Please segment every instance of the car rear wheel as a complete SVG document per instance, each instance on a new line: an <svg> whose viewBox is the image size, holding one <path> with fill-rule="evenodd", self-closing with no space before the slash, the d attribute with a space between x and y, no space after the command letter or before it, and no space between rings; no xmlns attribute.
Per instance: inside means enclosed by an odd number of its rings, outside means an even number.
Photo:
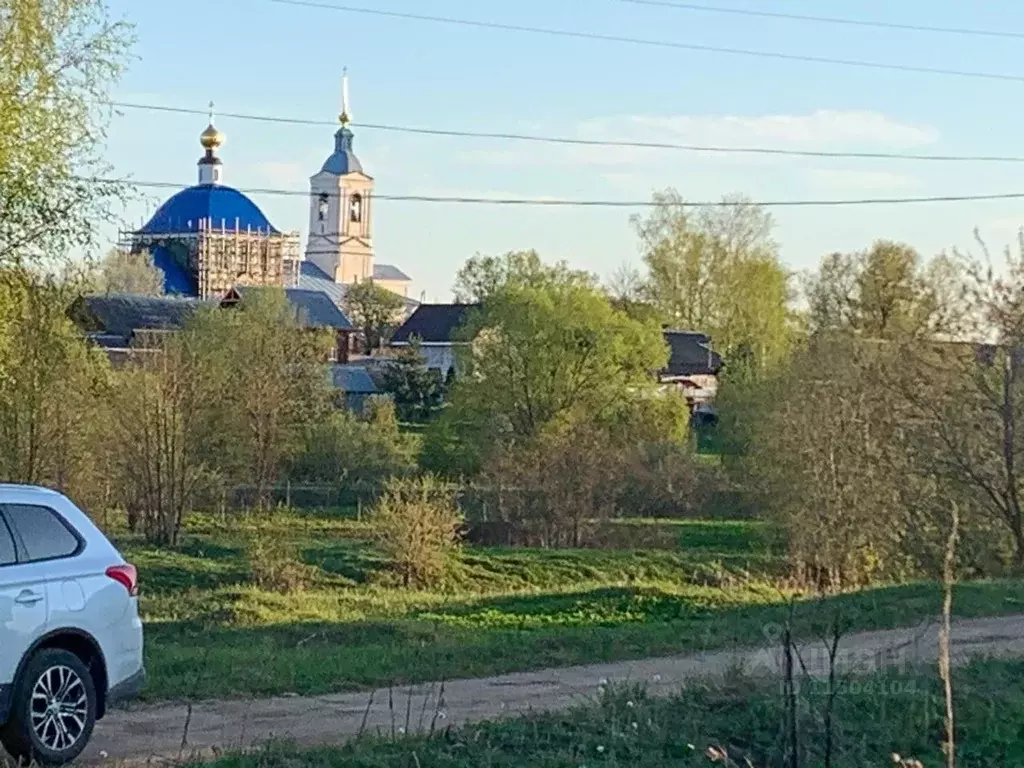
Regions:
<svg viewBox="0 0 1024 768"><path fill-rule="evenodd" d="M97 709L97 695L91 674L80 658L74 654L61 649L43 649L30 659L16 687L10 721L0 731L0 740L11 756L48 765L62 765L76 758L86 746L93 730Z"/></svg>

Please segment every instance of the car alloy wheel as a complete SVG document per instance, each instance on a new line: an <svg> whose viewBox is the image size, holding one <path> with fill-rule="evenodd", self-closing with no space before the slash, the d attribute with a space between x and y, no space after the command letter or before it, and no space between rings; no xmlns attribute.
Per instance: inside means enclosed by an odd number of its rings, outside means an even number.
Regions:
<svg viewBox="0 0 1024 768"><path fill-rule="evenodd" d="M37 679L32 689L30 711L31 725L39 742L48 749L56 753L66 752L74 748L85 732L88 719L88 694L84 682L75 670L63 665L57 665L46 668Z"/></svg>

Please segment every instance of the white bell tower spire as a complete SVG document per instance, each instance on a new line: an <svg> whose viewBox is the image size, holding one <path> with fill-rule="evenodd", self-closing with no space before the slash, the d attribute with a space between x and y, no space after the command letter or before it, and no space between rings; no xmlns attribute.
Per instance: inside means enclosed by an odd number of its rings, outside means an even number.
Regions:
<svg viewBox="0 0 1024 768"><path fill-rule="evenodd" d="M320 171L310 178L310 218L305 258L316 265L336 282L348 284L374 278L374 256L372 238L374 180L364 172L362 165L353 150L354 135L350 127L352 118L347 67L342 73L339 126L334 135L334 151L325 161Z"/></svg>

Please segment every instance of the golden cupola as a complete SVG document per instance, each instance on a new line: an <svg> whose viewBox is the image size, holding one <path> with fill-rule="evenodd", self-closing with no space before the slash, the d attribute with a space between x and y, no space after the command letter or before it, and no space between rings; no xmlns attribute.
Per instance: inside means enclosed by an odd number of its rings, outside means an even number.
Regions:
<svg viewBox="0 0 1024 768"><path fill-rule="evenodd" d="M221 132L211 123L200 135L200 142L202 147L207 150L213 150L217 149L223 145L225 138L223 133Z"/></svg>
<svg viewBox="0 0 1024 768"><path fill-rule="evenodd" d="M200 185L213 184L219 184L222 179L222 161L216 155L216 150L223 145L225 138L224 134L215 127L212 101L210 107L210 115L209 126L200 134L200 142L205 151L204 155L199 161L199 181Z"/></svg>

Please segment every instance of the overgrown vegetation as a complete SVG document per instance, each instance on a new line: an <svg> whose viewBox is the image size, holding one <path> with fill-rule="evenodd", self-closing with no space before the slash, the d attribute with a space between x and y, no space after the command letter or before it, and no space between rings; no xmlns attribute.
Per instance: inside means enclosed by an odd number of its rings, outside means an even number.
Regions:
<svg viewBox="0 0 1024 768"><path fill-rule="evenodd" d="M759 522L639 520L607 524L600 549L548 550L465 546L453 556L442 580L428 590L409 590L394 584L390 562L374 543L375 529L351 510L318 513L278 511L248 515L192 515L177 548L155 547L127 534L117 541L142 573L141 605L147 628L148 699L209 698L238 695L309 694L736 646L764 644L764 627L785 621L787 591L778 587L786 572L785 545L771 528ZM879 588L833 597L850 628L894 628L939 614L942 590L931 583ZM1024 611L1024 586L1017 582L973 582L958 586L954 606L961 617L1007 614ZM295 553L305 576L301 590L283 594L289 586L272 579L257 587L252 542L257 534L274 553ZM797 617L797 635L809 637L821 634L825 608Z"/></svg>
<svg viewBox="0 0 1024 768"><path fill-rule="evenodd" d="M341 748L301 751L283 742L249 755L231 755L212 763L219 768L283 768L292 766L374 768L381 766L521 766L526 755L530 765L573 766L636 766L642 768L706 768L710 766L772 768L790 764L783 753L778 724L785 719L784 704L776 686L768 686L739 672L723 682L694 685L669 698L653 698L644 692L645 683L593 691L593 701L558 715L537 714L509 721L440 729L431 737L388 739L369 735ZM835 768L938 766L945 760L935 735L942 730L941 688L930 669L876 674L849 680L835 700L836 729L830 764ZM960 716L957 764L965 768L1019 765L1024 759L1024 742L1020 737L1020 723L1024 715L1024 663L982 660L956 672ZM802 688L809 737L799 765L822 765L826 740L809 714L822 706L826 697L825 686L817 682Z"/></svg>
<svg viewBox="0 0 1024 768"><path fill-rule="evenodd" d="M381 551L404 587L436 585L445 575L458 544L463 518L456 504L454 488L439 479L428 475L413 479L394 479L388 482L368 518L368 523Z"/></svg>

